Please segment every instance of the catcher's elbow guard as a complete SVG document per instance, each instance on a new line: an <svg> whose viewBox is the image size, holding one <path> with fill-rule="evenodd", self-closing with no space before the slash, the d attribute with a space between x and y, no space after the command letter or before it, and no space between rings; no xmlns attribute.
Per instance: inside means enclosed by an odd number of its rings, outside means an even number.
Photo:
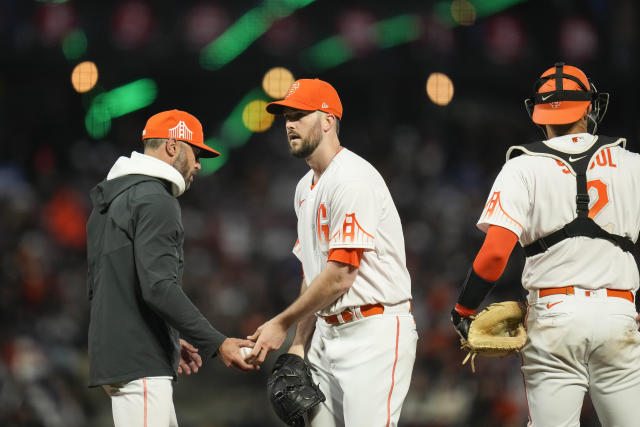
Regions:
<svg viewBox="0 0 640 427"><path fill-rule="evenodd" d="M491 282L486 280L481 277L474 271L472 266L469 270L460 295L458 299L458 304L466 308L474 310L479 306L484 299L491 291L495 287L495 282Z"/></svg>

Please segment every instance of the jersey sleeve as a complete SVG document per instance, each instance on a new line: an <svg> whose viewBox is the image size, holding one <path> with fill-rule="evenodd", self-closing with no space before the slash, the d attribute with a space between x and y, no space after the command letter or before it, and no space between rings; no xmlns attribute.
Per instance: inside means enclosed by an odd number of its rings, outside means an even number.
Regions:
<svg viewBox="0 0 640 427"><path fill-rule="evenodd" d="M525 177L522 170L517 167L517 163L513 161L508 161L503 167L496 179L494 183L489 196L479 220L477 224L478 228L486 233L490 225L496 225L508 229L520 237L526 225L526 221L529 215L531 203L529 195L529 191Z"/></svg>
<svg viewBox="0 0 640 427"><path fill-rule="evenodd" d="M376 193L373 184L359 180L343 182L333 191L328 212L330 220L329 226L330 230L329 249L346 248L375 249L375 232L378 226L381 202L376 199Z"/></svg>

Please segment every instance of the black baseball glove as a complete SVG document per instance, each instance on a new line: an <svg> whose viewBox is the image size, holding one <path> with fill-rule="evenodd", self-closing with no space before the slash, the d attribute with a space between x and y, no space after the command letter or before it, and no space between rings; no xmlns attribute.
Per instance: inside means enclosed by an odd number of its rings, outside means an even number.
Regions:
<svg viewBox="0 0 640 427"><path fill-rule="evenodd" d="M279 356L274 366L272 373L267 382L267 391L272 407L280 419L290 426L299 427L305 426L303 416L320 403L325 401L325 396L319 388L313 381L309 365L300 357L294 354L286 353Z"/></svg>

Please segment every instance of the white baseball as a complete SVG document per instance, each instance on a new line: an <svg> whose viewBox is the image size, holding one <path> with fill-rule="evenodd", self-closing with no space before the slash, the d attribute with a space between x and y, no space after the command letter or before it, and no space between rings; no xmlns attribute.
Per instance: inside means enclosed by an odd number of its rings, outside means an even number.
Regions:
<svg viewBox="0 0 640 427"><path fill-rule="evenodd" d="M240 346L239 351L243 359L246 360L250 354L252 350L252 348L250 347L241 347Z"/></svg>

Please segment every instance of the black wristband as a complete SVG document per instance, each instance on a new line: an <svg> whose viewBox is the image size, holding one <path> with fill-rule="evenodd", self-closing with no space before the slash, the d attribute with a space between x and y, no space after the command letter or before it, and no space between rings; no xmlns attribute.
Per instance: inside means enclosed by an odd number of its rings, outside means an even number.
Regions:
<svg viewBox="0 0 640 427"><path fill-rule="evenodd" d="M457 303L466 308L474 310L478 308L478 307L484 299L491 291L495 287L495 282L491 282L484 279L475 273L472 266L469 270Z"/></svg>

